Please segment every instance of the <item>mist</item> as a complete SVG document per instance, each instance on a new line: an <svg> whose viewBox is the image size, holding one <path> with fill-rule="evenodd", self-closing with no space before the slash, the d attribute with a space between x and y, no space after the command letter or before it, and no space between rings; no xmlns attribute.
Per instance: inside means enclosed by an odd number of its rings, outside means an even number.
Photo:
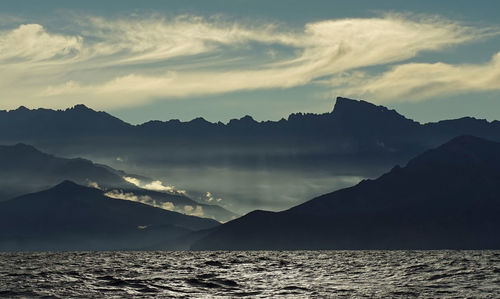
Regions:
<svg viewBox="0 0 500 299"><path fill-rule="evenodd" d="M216 204L236 213L245 214L256 209L263 209L273 211L285 210L322 194L343 188L352 186L364 179L375 177L376 170L362 174L341 170L337 172L318 169L317 171L303 171L296 169L268 168L216 167L209 166L187 167L178 166L160 167L139 167L135 165L126 165L122 163L116 166L120 166L128 172L139 173L176 186L184 190L190 198L208 204Z"/></svg>

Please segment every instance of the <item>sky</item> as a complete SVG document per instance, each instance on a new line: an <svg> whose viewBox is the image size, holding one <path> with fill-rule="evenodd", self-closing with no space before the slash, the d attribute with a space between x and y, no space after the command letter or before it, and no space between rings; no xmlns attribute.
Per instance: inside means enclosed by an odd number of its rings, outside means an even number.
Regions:
<svg viewBox="0 0 500 299"><path fill-rule="evenodd" d="M296 112L322 113L331 111L337 96L361 99L395 109L406 116L422 122L468 116L493 120L500 118L500 1L369 1L279 1L234 0L190 1L131 1L1 0L0 5L0 110L10 110L20 106L64 109L79 104L106 111L131 123L141 123L152 119L165 120L174 119L189 120L200 116L211 121L224 121L250 114L257 120L277 120Z"/></svg>

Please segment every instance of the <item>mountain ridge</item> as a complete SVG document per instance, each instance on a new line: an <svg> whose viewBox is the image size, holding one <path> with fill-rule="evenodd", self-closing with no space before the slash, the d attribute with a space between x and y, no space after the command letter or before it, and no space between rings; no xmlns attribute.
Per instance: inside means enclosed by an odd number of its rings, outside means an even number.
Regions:
<svg viewBox="0 0 500 299"><path fill-rule="evenodd" d="M49 188L65 180L72 180L82 185L89 186L114 194L116 198L139 200L150 205L163 207L185 213L186 207L194 209L199 208L198 215L202 210L204 216L213 218L224 222L239 216L217 205L210 205L196 201L183 194L172 192L167 193L160 190L149 190L128 182L123 178L128 177L141 181L144 185L151 184L154 180L120 171L107 166L95 163L90 160L81 158L63 158L45 153L30 145L19 143L12 146L0 145L0 201Z"/></svg>
<svg viewBox="0 0 500 299"><path fill-rule="evenodd" d="M291 114L286 120L257 122L248 116L225 124L209 122L200 118L187 122L172 120L167 122L155 121L139 125L119 124L108 127L106 119L98 122L86 117L70 117L63 111L48 119L27 121L23 118L6 120L5 113L0 113L0 144L28 143L45 152L60 156L81 157L133 173L153 174L175 185L190 184L189 189L201 196L208 191L228 200L223 202L233 205L238 213L243 214L254 208L251 203L260 200L255 197L268 198L279 195L273 203L266 204L266 208L278 210L288 207L285 203L286 198L294 198L294 205L305 198L327 191L327 184L334 184L334 176L358 178L370 178L377 177L395 164L403 165L411 158L427 149L435 147L456 136L466 134L493 140L500 141L500 122L491 122L469 118L422 124L406 118L395 111L363 101L338 97L333 111L321 114L301 113ZM301 182L312 178L315 182L299 190L305 194L296 199L291 187L266 188L258 195L252 190L237 182L234 175L241 175L241 181L252 181L258 186L285 184L270 173L290 173L289 180L293 186L300 186ZM224 180L231 182L230 186L222 186L217 178L223 169ZM87 112L97 117L102 116L79 106ZM345 183L340 182L338 187L346 187ZM197 187L205 183L205 188Z"/></svg>
<svg viewBox="0 0 500 299"><path fill-rule="evenodd" d="M500 240L497 234L500 227L500 221L497 216L500 211L500 143L469 136L460 136L434 149L426 151L413 159L404 167L395 167L375 180L365 180L354 186L323 195L281 212L254 211L236 220L223 225L193 244L193 249L211 250L322 249L489 249L500 248Z"/></svg>
<svg viewBox="0 0 500 299"><path fill-rule="evenodd" d="M190 120L182 121L178 119L162 120L157 120L153 119L137 124L132 124L117 117L107 112L93 109L83 104L79 104L63 109L35 108L31 109L21 105L18 108L9 110L0 110L0 113L6 114L16 112L46 112L53 113L76 112L83 112L96 113L100 115L116 119L130 126L141 126L150 123L179 123L184 124L201 122L216 125L229 125L229 123L237 121L246 121L250 120L256 123L278 123L283 121L287 121L297 115L308 116L315 116L330 115L342 113L346 110L349 112L369 111L396 115L405 119L410 120L421 125L433 124L441 122L446 122L456 120L467 119L484 121L488 123L500 122L496 120L489 121L485 119L467 116L456 118L425 122L424 123L410 119L399 113L394 109L390 109L382 105L377 105L365 100L359 100L338 96L335 101L333 108L330 112L318 113L309 113L297 112L291 113L286 117L284 117L279 120L267 120L257 121L250 115L245 115L239 118L233 118L224 123L219 121L213 122L207 120L202 117L196 117ZM339 110L345 110L340 113ZM336 107L341 108L336 110Z"/></svg>
<svg viewBox="0 0 500 299"><path fill-rule="evenodd" d="M106 197L101 190L85 187L68 180L66 180L49 189L25 195L0 203L0 250L105 250L153 248L158 249L178 248L174 240L193 231L210 228L220 225L215 220L190 216L157 208L140 203L127 201ZM161 248L154 246L161 243Z"/></svg>

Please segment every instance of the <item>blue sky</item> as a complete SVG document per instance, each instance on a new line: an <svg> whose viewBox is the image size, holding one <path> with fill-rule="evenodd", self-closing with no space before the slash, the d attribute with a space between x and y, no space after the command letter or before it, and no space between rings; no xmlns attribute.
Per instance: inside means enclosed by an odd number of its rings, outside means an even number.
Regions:
<svg viewBox="0 0 500 299"><path fill-rule="evenodd" d="M336 96L359 98L396 109L407 116L423 122L470 115L491 120L500 118L500 29L498 14L500 1L198 1L54 1L18 1L2 0L0 7L0 109L12 109L19 106L63 108L82 103L99 110L105 110L129 122L138 123L153 119L165 120L174 118L187 120L200 116L212 121L225 121L248 114L259 120L278 119L294 112L326 112L331 110Z"/></svg>

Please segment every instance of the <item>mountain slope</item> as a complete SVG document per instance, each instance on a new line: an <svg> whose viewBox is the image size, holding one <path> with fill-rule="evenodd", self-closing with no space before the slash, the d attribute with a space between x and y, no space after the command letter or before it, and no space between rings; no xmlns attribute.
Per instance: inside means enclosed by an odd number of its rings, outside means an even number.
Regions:
<svg viewBox="0 0 500 299"><path fill-rule="evenodd" d="M182 194L175 194L151 190L137 188L135 189L113 189L106 193L108 196L118 198L128 198L126 197L138 198L140 202L153 206L158 207L185 214L214 219L220 222L226 222L234 219L240 216L216 204L207 204L196 201Z"/></svg>
<svg viewBox="0 0 500 299"><path fill-rule="evenodd" d="M224 205L241 214L255 209L256 205L274 210L282 210L328 190L347 186L344 180L357 181L361 178L375 178L395 164L406 164L410 158L428 149L439 145L454 137L465 134L500 141L500 122L467 118L422 124L406 118L395 111L367 102L338 97L333 110L324 114L296 113L278 121L257 121L248 116L225 123L212 123L200 118L185 122L177 120L148 122L140 125L127 124L103 112L97 112L82 105L62 111L21 109L0 112L0 144L29 143L46 152L61 156L82 157L133 173L140 173L159 178L172 184L187 189L198 196L209 191L221 198Z"/></svg>
<svg viewBox="0 0 500 299"><path fill-rule="evenodd" d="M500 217L500 144L471 136L460 136L435 149L427 151L413 159L403 168L398 166L375 180L366 180L355 186L324 195L283 212L276 213L257 211L217 228L210 234L193 245L194 249L400 249L433 249L452 248L471 249L500 248Z"/></svg>
<svg viewBox="0 0 500 299"><path fill-rule="evenodd" d="M143 203L158 206L166 205L169 209L184 213L190 208L195 209L199 207L198 215L215 219L219 221L228 221L234 219L237 215L219 206L199 203L189 198L185 195L144 189L126 181L123 177L132 177L147 184L154 180L148 178L129 174L119 171L107 166L94 163L88 160L79 158L71 159L62 158L44 153L31 146L23 144L18 144L13 146L0 146L0 201L5 200L28 193L40 191L51 187L65 180L70 180L82 185L95 187L106 191L120 193L122 199L126 196L136 198L142 198Z"/></svg>
<svg viewBox="0 0 500 299"><path fill-rule="evenodd" d="M64 180L71 180L83 185L87 185L93 182L105 186L112 186L116 188L132 187L123 178L104 166L96 164L88 160L79 158L73 159L68 159L56 157L42 152L31 146L23 144L17 144L13 146L0 146L0 200L10 199L15 196L32 192L39 191L54 185Z"/></svg>
<svg viewBox="0 0 500 299"><path fill-rule="evenodd" d="M31 110L21 106L18 109L9 111L0 111L0 128L2 131L2 139L11 140L17 140L25 138L30 138L38 136L41 139L48 139L52 141L59 138L69 138L72 143L83 137L108 136L123 132L132 126L104 112L97 112L83 105L77 105L65 110L37 109Z"/></svg>
<svg viewBox="0 0 500 299"><path fill-rule="evenodd" d="M500 122L489 122L472 118L467 118L422 124L406 118L395 111L367 102L338 97L332 112L321 114L310 114L296 113L283 120L258 122L247 116L226 123L212 123L200 118L187 122L177 120L165 121L152 121L136 126L126 123L104 112L98 112L81 105L62 111L44 109L30 110L23 107L12 111L0 111L0 143L26 142L51 153L75 156L99 156L113 161L118 157L126 157L130 162L173 164L206 163L215 165L236 164L250 166L263 159L272 164L302 167L313 162L320 166L337 156L351 159L353 164L359 158L398 160L404 161L412 155L442 143L458 135L468 134L500 141Z"/></svg>
<svg viewBox="0 0 500 299"><path fill-rule="evenodd" d="M0 250L104 250L153 248L157 244L162 244L162 248L175 248L176 244L171 241L195 230L211 228L219 224L215 221L208 219L189 216L156 208L139 203L114 199L104 196L102 191L81 186L69 181L66 181L50 189L40 192L26 195L0 203Z"/></svg>

